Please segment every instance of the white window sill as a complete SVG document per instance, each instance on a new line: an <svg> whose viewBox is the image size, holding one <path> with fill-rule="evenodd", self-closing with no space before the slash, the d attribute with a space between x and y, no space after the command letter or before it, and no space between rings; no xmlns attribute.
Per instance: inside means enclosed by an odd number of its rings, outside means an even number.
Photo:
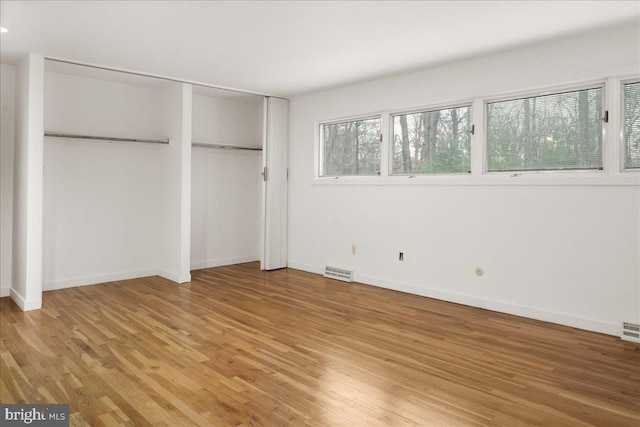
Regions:
<svg viewBox="0 0 640 427"><path fill-rule="evenodd" d="M443 175L389 176L362 176L328 177L317 177L312 180L312 185L325 186L640 186L640 171L628 171L609 174L601 171L587 172L557 172L510 172L488 173L480 176L470 174L450 175Z"/></svg>

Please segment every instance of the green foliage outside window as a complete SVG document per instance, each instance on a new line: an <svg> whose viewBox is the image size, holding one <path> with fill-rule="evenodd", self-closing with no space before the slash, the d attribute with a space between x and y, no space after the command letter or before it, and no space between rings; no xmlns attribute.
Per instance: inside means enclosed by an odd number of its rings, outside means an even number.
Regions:
<svg viewBox="0 0 640 427"><path fill-rule="evenodd" d="M494 171L560 170L585 169L602 169L602 116L602 87L569 92L497 102L487 103L487 135L488 171Z"/></svg>
<svg viewBox="0 0 640 427"><path fill-rule="evenodd" d="M321 152L322 160L321 176L377 175L380 171L380 118L374 118L325 124L321 124L322 146Z"/></svg>
<svg viewBox="0 0 640 427"><path fill-rule="evenodd" d="M471 129L471 106L397 115L393 117L393 174L463 173L470 173Z"/></svg>
<svg viewBox="0 0 640 427"><path fill-rule="evenodd" d="M629 83L624 85L624 126L625 148L625 164L627 168L640 168L640 82Z"/></svg>

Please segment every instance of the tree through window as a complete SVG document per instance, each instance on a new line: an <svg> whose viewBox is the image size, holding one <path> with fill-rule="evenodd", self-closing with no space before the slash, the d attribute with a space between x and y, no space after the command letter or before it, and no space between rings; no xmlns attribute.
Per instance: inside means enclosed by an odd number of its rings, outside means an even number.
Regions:
<svg viewBox="0 0 640 427"><path fill-rule="evenodd" d="M568 170L603 169L602 147L603 87L594 87L587 89L488 103L487 108L487 129L488 171Z"/></svg>
<svg viewBox="0 0 640 427"><path fill-rule="evenodd" d="M393 174L461 173L470 173L471 129L471 106L460 107L395 115L393 119Z"/></svg>
<svg viewBox="0 0 640 427"><path fill-rule="evenodd" d="M378 175L380 171L380 150L381 140L380 117L366 118L349 121L321 124L320 128L321 134L321 161L320 176Z"/></svg>
<svg viewBox="0 0 640 427"><path fill-rule="evenodd" d="M624 84L624 121L625 155L625 164L626 168L640 168L640 81Z"/></svg>

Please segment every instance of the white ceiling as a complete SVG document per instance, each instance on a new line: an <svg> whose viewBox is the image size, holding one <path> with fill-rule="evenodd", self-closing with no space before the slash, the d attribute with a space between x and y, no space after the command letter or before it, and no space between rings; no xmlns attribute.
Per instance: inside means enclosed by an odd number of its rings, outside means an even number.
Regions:
<svg viewBox="0 0 640 427"><path fill-rule="evenodd" d="M636 22L640 30L640 1L297 1L281 2L263 1L1 1L0 23L10 31L0 36L1 62L13 62L20 53L33 52L52 57L262 93L288 97L428 67L537 43L596 28Z"/></svg>

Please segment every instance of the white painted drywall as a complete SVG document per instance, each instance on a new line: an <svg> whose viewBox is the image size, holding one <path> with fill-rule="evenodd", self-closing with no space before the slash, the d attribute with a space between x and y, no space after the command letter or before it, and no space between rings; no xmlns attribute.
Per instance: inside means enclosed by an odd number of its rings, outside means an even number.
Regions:
<svg viewBox="0 0 640 427"><path fill-rule="evenodd" d="M218 91L200 89L193 97L193 108L192 112L193 118L192 129L194 141L205 143L222 144L256 147L261 147L262 143L262 101L263 97L246 95L234 97L218 95Z"/></svg>
<svg viewBox="0 0 640 427"><path fill-rule="evenodd" d="M45 144L44 233L44 289L53 289L157 274L163 210L163 186L165 182L165 161L167 145L46 138ZM167 137L163 129L165 113L162 89L158 88L47 72L45 78L45 128L50 131L109 136L153 138Z"/></svg>
<svg viewBox="0 0 640 427"><path fill-rule="evenodd" d="M14 193L12 267L12 286L10 292L11 297L23 311L39 309L42 304L42 231L43 181L42 177L43 159L43 104L44 82L44 57L36 54L28 54L18 62L16 73L16 116L14 158Z"/></svg>
<svg viewBox="0 0 640 427"><path fill-rule="evenodd" d="M197 269L259 260L260 229L261 151L226 150L194 147L192 153L191 246L191 268ZM193 140L205 143L260 147L262 140L262 104L212 96L193 95Z"/></svg>
<svg viewBox="0 0 640 427"><path fill-rule="evenodd" d="M13 169L14 147L15 107L15 66L7 64L0 64L0 297L9 296L11 286L12 270L13 200Z"/></svg>
<svg viewBox="0 0 640 427"><path fill-rule="evenodd" d="M170 138L170 143L164 151L162 194L161 214L159 275L178 283L190 282L190 225L191 217L190 213L191 197L191 130L192 88L190 84L174 83L163 90L164 119L163 124L164 133Z"/></svg>
<svg viewBox="0 0 640 427"><path fill-rule="evenodd" d="M640 40L637 26L625 26L554 41L545 44L292 99L290 104L289 163L289 266L319 273L328 265L356 270L356 281L616 335L621 333L621 322L640 320L640 175L610 168L604 173L588 176L559 174L525 177L521 180L477 174L454 178L439 177L414 179L387 177L358 179L320 180L315 178L315 125L320 120L448 103L484 97L640 73ZM608 166L617 164L616 122L618 117L609 122L605 147ZM473 273L476 266L484 267L485 273L481 278ZM397 261L400 250L404 252L404 262ZM355 256L351 254L352 243L358 248Z"/></svg>

